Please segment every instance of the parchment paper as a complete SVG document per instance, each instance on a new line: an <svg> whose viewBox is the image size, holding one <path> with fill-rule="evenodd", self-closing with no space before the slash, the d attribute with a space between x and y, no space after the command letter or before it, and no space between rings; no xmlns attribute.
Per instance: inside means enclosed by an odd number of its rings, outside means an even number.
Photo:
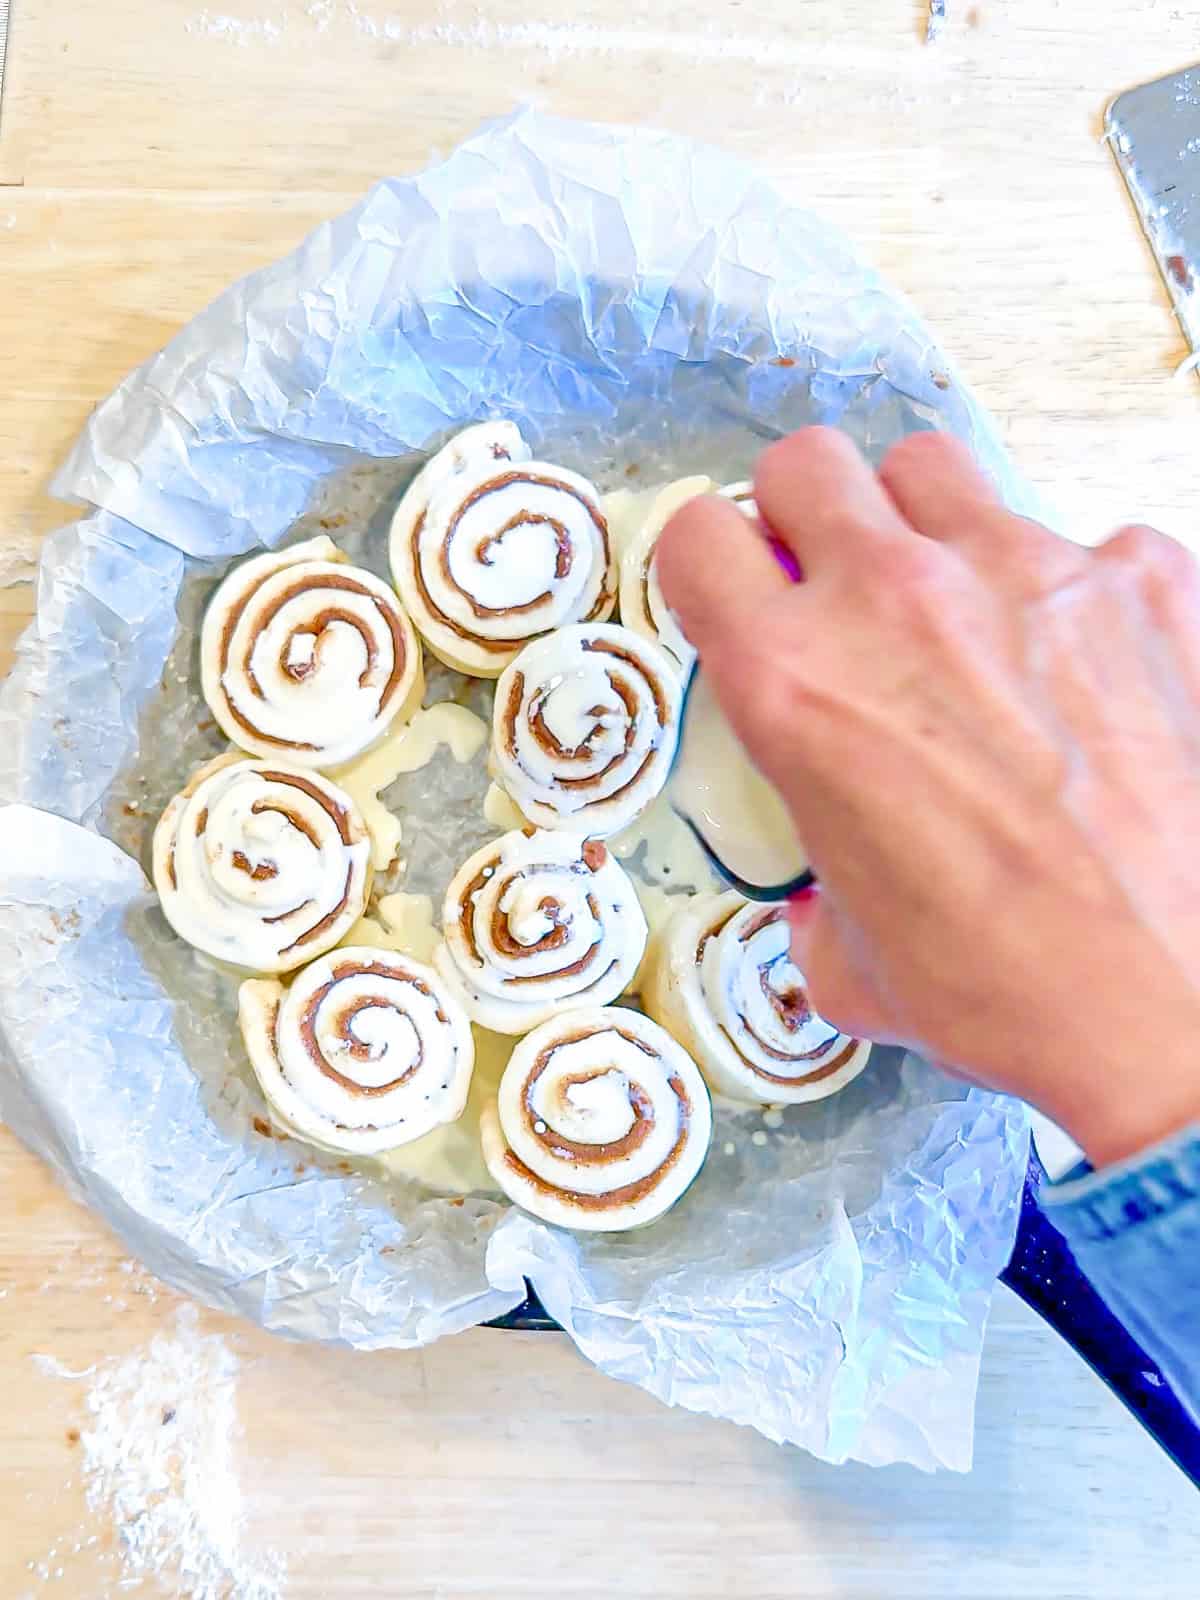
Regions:
<svg viewBox="0 0 1200 1600"><path fill-rule="evenodd" d="M495 413L516 419L539 450L613 490L701 470L727 480L745 476L763 439L811 420L840 422L876 457L905 432L938 425L966 437L1018 506L1028 507L984 420L920 322L830 231L728 156L667 134L573 123L525 112L486 128L443 163L408 181L386 181L284 260L231 288L100 406L55 482L58 493L94 509L46 542L35 621L0 700L0 1113L156 1272L183 1290L283 1333L368 1348L421 1345L518 1304L526 1275L590 1361L677 1404L730 1418L834 1460L968 1466L978 1358L993 1280L1011 1249L1025 1157L1024 1115L1011 1103L952 1082L915 1058L879 1051L870 1071L837 1098L775 1119L720 1113L710 1163L681 1206L653 1228L623 1236L571 1236L480 1194L456 1205L413 1182L388 1181L255 1131L264 1110L235 1036L232 980L179 946L155 906L141 869L157 809L217 742L199 700L193 637L204 600L232 555L326 526L355 556L383 572L388 514L421 456L458 427ZM400 794L414 887L434 888L480 828L468 773L446 759Z"/></svg>

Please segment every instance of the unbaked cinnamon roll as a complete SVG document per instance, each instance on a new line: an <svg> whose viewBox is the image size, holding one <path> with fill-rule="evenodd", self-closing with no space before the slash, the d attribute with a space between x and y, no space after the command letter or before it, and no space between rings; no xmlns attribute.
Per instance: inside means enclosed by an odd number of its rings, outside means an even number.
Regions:
<svg viewBox="0 0 1200 1600"><path fill-rule="evenodd" d="M396 584L421 634L435 655L451 666L478 677L497 677L528 641L566 624L609 617L616 599L607 525L596 490L587 480L563 468L530 459L531 453L514 424L494 421L465 430L437 453L417 475L394 516L391 533L391 564Z"/></svg>
<svg viewBox="0 0 1200 1600"><path fill-rule="evenodd" d="M745 480L726 485L718 491L722 497L732 500L747 517L756 518L759 513L754 495L752 482Z"/></svg>
<svg viewBox="0 0 1200 1600"><path fill-rule="evenodd" d="M571 1008L603 1005L617 998L633 979L645 949L648 928L631 880L603 843L570 833L513 831L484 846L465 863L448 887L443 914L443 940L433 956L438 972L461 997L472 1020L498 1033L521 1034Z"/></svg>
<svg viewBox="0 0 1200 1600"><path fill-rule="evenodd" d="M206 954L239 967L265 973L287 971L304 964L336 944L363 913L371 885L371 843L364 823L350 797L325 777L275 762L250 761L229 753L202 767L166 808L156 828L153 844L153 876L165 916L179 935Z"/></svg>
<svg viewBox="0 0 1200 1600"><path fill-rule="evenodd" d="M537 826L605 838L623 828L650 805L667 780L678 737L681 694L679 677L659 647L625 628L607 623L568 627L528 646L499 679L494 706L491 757L494 773L524 815Z"/></svg>
<svg viewBox="0 0 1200 1600"><path fill-rule="evenodd" d="M621 623L662 648L678 671L685 674L695 658L695 652L683 634L661 591L654 557L658 540L669 518L692 498L712 492L717 487L711 477L693 476L668 484L654 500L642 526L630 541L622 557L619 590Z"/></svg>
<svg viewBox="0 0 1200 1600"><path fill-rule="evenodd" d="M650 1014L680 1040L693 1055L713 1090L733 1100L751 1104L793 1104L822 1099L840 1090L865 1068L871 1045L843 1035L811 1009L803 976L790 959L786 906L750 904L735 892L693 898L676 911L654 941L642 998Z"/></svg>
<svg viewBox="0 0 1200 1600"><path fill-rule="evenodd" d="M369 571L350 565L329 539L324 536L244 562L228 573L209 605L200 634L203 694L218 723L234 744L259 756L283 759L306 768L327 769L343 765L376 743L397 721L410 715L420 704L423 685L419 642L392 588Z"/></svg>
<svg viewBox="0 0 1200 1600"><path fill-rule="evenodd" d="M406 955L370 947L345 947L329 953L302 970L287 988L275 981L251 980L239 992L239 1021L251 1064L274 1113L286 1129L321 1147L361 1155L377 1155L420 1138L442 1124L457 1120L466 1105L474 1061L473 1035L466 1014L432 969Z"/></svg>
<svg viewBox="0 0 1200 1600"><path fill-rule="evenodd" d="M686 1051L650 1019L625 1008L573 1011L544 1024L518 1043L502 1078L496 1103L484 1109L481 1128L484 1156L491 1174L509 1198L545 1221L582 1231L614 1231L635 1228L657 1220L684 1194L703 1164L712 1134L711 1107L703 1079Z"/></svg>

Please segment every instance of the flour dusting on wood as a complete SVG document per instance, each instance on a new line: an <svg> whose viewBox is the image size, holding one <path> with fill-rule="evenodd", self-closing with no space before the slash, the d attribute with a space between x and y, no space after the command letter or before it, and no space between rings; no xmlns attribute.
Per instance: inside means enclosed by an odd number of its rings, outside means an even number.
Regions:
<svg viewBox="0 0 1200 1600"><path fill-rule="evenodd" d="M325 34L334 29L349 28L368 39L412 45L536 52L554 61L578 58L638 56L754 65L758 69L794 68L810 72L823 59L835 64L841 59L839 42L792 41L777 35L728 33L715 24L705 29L675 29L640 26L611 26L589 21L565 21L555 16L512 21L494 19L479 7L442 5L432 20L415 24L409 15L362 9L354 0L309 0L301 19L279 15L239 18L206 10L186 23L187 32L207 35L238 46L278 42L286 36Z"/></svg>
<svg viewBox="0 0 1200 1600"><path fill-rule="evenodd" d="M156 1337L145 1350L76 1373L45 1354L33 1357L42 1373L88 1383L77 1440L81 1456L80 1476L89 1509L115 1532L115 1573L95 1600L111 1600L151 1580L159 1593L181 1600L281 1600L285 1568L277 1555L253 1556L244 1549L243 1493L236 1469L234 1444L239 1432L236 1403L237 1359L223 1337L201 1334L196 1309L184 1306L169 1331ZM95 1549L97 1534L59 1539L43 1561L29 1564L31 1573L44 1580L63 1576L72 1555Z"/></svg>

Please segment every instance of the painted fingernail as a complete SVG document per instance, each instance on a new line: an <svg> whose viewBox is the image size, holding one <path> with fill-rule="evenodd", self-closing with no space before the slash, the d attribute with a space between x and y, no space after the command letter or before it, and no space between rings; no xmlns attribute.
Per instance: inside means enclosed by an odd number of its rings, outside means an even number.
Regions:
<svg viewBox="0 0 1200 1600"><path fill-rule="evenodd" d="M820 888L819 883L813 882L789 894L788 899L790 904L803 905L814 900L819 896Z"/></svg>
<svg viewBox="0 0 1200 1600"><path fill-rule="evenodd" d="M803 575L802 570L793 552L777 538L771 537L769 541L770 547L778 563L793 582L803 582Z"/></svg>

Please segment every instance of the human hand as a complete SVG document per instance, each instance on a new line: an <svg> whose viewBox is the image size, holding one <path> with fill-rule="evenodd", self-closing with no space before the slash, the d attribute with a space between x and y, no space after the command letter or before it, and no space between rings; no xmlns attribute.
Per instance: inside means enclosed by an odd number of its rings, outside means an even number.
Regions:
<svg viewBox="0 0 1200 1600"><path fill-rule="evenodd" d="M844 434L814 427L772 446L760 459L754 488L762 522L799 558L806 582L790 584L758 529L727 500L693 500L670 521L657 547L660 579L739 738L788 803L823 887L792 908L794 947L817 1009L844 1032L909 1044L972 1078L1021 1095L1066 1127L1098 1165L1127 1156L1200 1116L1200 569L1181 546L1148 528L1129 527L1091 551L1007 511L964 447L940 433L912 436L890 452L877 476Z"/></svg>

